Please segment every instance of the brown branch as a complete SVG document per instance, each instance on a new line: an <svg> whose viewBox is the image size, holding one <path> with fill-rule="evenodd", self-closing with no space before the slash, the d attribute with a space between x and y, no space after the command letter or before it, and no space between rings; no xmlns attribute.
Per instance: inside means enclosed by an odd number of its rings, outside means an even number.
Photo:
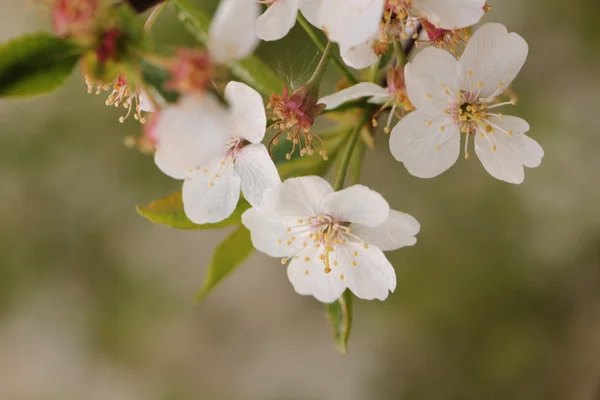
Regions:
<svg viewBox="0 0 600 400"><path fill-rule="evenodd" d="M163 0L124 0L120 3L129 3L137 12L141 13L163 2Z"/></svg>

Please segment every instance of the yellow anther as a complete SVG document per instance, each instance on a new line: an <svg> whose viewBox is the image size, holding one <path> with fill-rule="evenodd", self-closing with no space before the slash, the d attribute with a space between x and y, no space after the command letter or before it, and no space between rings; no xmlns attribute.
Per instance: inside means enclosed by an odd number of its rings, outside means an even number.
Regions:
<svg viewBox="0 0 600 400"><path fill-rule="evenodd" d="M287 246L291 246L292 244L291 240L290 242L289 240L287 243Z"/></svg>
<svg viewBox="0 0 600 400"><path fill-rule="evenodd" d="M466 158L464 159L469 159L470 156L468 152L466 152L464 157Z"/></svg>
<svg viewBox="0 0 600 400"><path fill-rule="evenodd" d="M357 263L356 265L356 262L352 261L354 262L351 263L352 267L356 267Z"/></svg>
<svg viewBox="0 0 600 400"><path fill-rule="evenodd" d="M344 276L342 273L340 276L340 280L344 280Z"/></svg>
<svg viewBox="0 0 600 400"><path fill-rule="evenodd" d="M327 274L331 272L332 271L331 268L327 267L324 269L325 274L326 273Z"/></svg>
<svg viewBox="0 0 600 400"><path fill-rule="evenodd" d="M430 126L434 123L433 122L432 120L428 120L426 124L428 125L426 126Z"/></svg>
<svg viewBox="0 0 600 400"><path fill-rule="evenodd" d="M288 227L286 230L288 233L291 232L291 228Z"/></svg>
<svg viewBox="0 0 600 400"><path fill-rule="evenodd" d="M484 83L480 81L480 82L477 83L477 87L480 88L482 88L484 85Z"/></svg>
<svg viewBox="0 0 600 400"><path fill-rule="evenodd" d="M310 257L306 256L304 260L305 262L309 262L310 261Z"/></svg>
<svg viewBox="0 0 600 400"><path fill-rule="evenodd" d="M338 265L338 261L336 260L334 260L333 263L334 266L337 266Z"/></svg>
<svg viewBox="0 0 600 400"><path fill-rule="evenodd" d="M439 151L441 148L438 144L437 146L436 144L435 149Z"/></svg>
<svg viewBox="0 0 600 400"><path fill-rule="evenodd" d="M492 147L492 151L496 151L497 149L496 145L493 145Z"/></svg>
<svg viewBox="0 0 600 400"><path fill-rule="evenodd" d="M364 249L368 249L369 247L370 246L366 243L363 245Z"/></svg>
<svg viewBox="0 0 600 400"><path fill-rule="evenodd" d="M432 98L432 94L431 93L427 93L426 96L429 100L430 99Z"/></svg>
<svg viewBox="0 0 600 400"><path fill-rule="evenodd" d="M512 136L513 134L514 133L510 130L506 132L508 134L506 135Z"/></svg>
<svg viewBox="0 0 600 400"><path fill-rule="evenodd" d="M358 252L356 251L354 251L353 254L353 256L357 257L358 256Z"/></svg>
<svg viewBox="0 0 600 400"><path fill-rule="evenodd" d="M288 260L287 258L282 258L281 260L281 264L285 264L283 265L287 264Z"/></svg>
<svg viewBox="0 0 600 400"><path fill-rule="evenodd" d="M301 219L300 218L297 222L299 223L297 224L302 224L304 221Z"/></svg>
<svg viewBox="0 0 600 400"><path fill-rule="evenodd" d="M278 241L277 239L278 244L282 244L282 240L280 238Z"/></svg>

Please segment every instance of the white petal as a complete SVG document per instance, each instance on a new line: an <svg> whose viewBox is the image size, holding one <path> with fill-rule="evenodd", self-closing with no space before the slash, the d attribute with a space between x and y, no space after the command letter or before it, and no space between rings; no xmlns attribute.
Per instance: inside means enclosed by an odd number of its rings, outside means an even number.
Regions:
<svg viewBox="0 0 600 400"><path fill-rule="evenodd" d="M318 28L322 27L319 19L320 10L323 2L323 0L299 0L299 6L300 10L309 23L313 25Z"/></svg>
<svg viewBox="0 0 600 400"><path fill-rule="evenodd" d="M246 58L253 52L260 42L255 31L255 22L261 11L258 2L250 0L221 0L211 24L209 32L208 46L211 57L213 61L219 64L225 64L229 62Z"/></svg>
<svg viewBox="0 0 600 400"><path fill-rule="evenodd" d="M235 127L233 136L241 137L252 143L260 143L265 135L267 122L263 99L258 92L246 84L234 81L227 83L224 94L225 98L230 105L233 112L233 116Z"/></svg>
<svg viewBox="0 0 600 400"><path fill-rule="evenodd" d="M408 171L413 175L422 178L432 178L447 170L456 162L460 152L460 136L459 129L446 114L436 117L431 117L421 110L416 110L407 115L393 128L390 138L390 149L392 154L398 161L403 162Z"/></svg>
<svg viewBox="0 0 600 400"><path fill-rule="evenodd" d="M524 39L516 33L508 33L506 27L497 23L488 23L478 28L469 41L459 61L458 67L460 77L464 80L460 87L475 92L480 89L479 97L484 98L501 94L512 82L523 66L528 54L528 46ZM472 75L468 73L472 70Z"/></svg>
<svg viewBox="0 0 600 400"><path fill-rule="evenodd" d="M487 0L413 0L413 7L418 10L419 15L425 18L434 25L443 29L452 30L462 28L476 24L484 16L484 6Z"/></svg>
<svg viewBox="0 0 600 400"><path fill-rule="evenodd" d="M372 38L358 44L346 46L340 44L340 54L345 64L355 69L364 69L376 63L379 58L373 48L373 40Z"/></svg>
<svg viewBox="0 0 600 400"><path fill-rule="evenodd" d="M241 189L244 196L253 207L261 207L263 196L265 190L282 182L281 181L276 167L265 146L260 144L251 144L241 149L236 156L235 161L235 169L241 180Z"/></svg>
<svg viewBox="0 0 600 400"><path fill-rule="evenodd" d="M344 276L343 280L349 289L359 298L367 300L371 300L375 299L384 300L388 297L389 291L393 292L396 287L396 277L394 269L381 250L375 246L369 246L366 250L362 245L357 243L337 247L335 253L337 257L338 264ZM336 267L332 267L332 274L336 273Z"/></svg>
<svg viewBox="0 0 600 400"><path fill-rule="evenodd" d="M382 19L385 0L323 0L319 18L322 28L326 33L330 40L339 43L345 47L356 45L365 42L374 36L378 30Z"/></svg>
<svg viewBox="0 0 600 400"><path fill-rule="evenodd" d="M282 217L272 212L265 211L258 208L251 208L243 213L242 218L242 222L245 227L250 230L253 246L260 251L272 257L288 257L293 255L304 248L304 241L308 239L309 231L300 233L296 230L288 232L288 228L298 225L297 220L293 218Z"/></svg>
<svg viewBox="0 0 600 400"><path fill-rule="evenodd" d="M389 99L390 95L387 90L373 83L367 82L362 82L333 94L324 97L319 99L318 103L322 103L326 105L326 109L334 109L346 102L364 97L372 97Z"/></svg>
<svg viewBox="0 0 600 400"><path fill-rule="evenodd" d="M286 36L295 24L298 11L298 0L278 0L267 8L267 9L256 21L255 26L257 35L261 40L270 41L278 40Z"/></svg>
<svg viewBox="0 0 600 400"><path fill-rule="evenodd" d="M294 288L297 293L303 295L312 295L318 300L325 303L331 303L337 300L342 294L346 288L346 284L344 280L340 278L339 268L328 273L325 272L325 265L319 258L319 251L313 247L310 247L297 254L290 263L287 270L288 277Z"/></svg>
<svg viewBox="0 0 600 400"><path fill-rule="evenodd" d="M323 202L322 209L325 214L339 219L344 222L348 222L359 223L368 226L376 226L381 224L387 219L389 211L389 206L386 200L378 193L362 185L355 185L340 191L327 195Z"/></svg>
<svg viewBox="0 0 600 400"><path fill-rule="evenodd" d="M240 178L235 172L231 162L225 162L225 166L221 165L221 160L215 160L204 168L193 172L189 178L184 181L182 195L185 213L190 220L198 224L213 223L221 221L230 216L235 209L239 199L240 187Z"/></svg>
<svg viewBox="0 0 600 400"><path fill-rule="evenodd" d="M141 111L146 112L155 112L155 108L146 91L143 90L139 92L139 106Z"/></svg>
<svg viewBox="0 0 600 400"><path fill-rule="evenodd" d="M183 97L177 104L166 107L157 115L157 121L154 130L156 135L157 147L155 155L155 164L166 174L176 179L185 179L194 170L206 164L216 157L220 156L227 140L230 127L230 117L228 111L211 94L196 94Z"/></svg>
<svg viewBox="0 0 600 400"><path fill-rule="evenodd" d="M271 206L276 213L282 216L296 217L302 219L317 216L322 214L322 203L324 198L329 194L333 192L331 185L323 178L316 176L303 176L305 177L293 178L288 179L274 189L266 190L263 201Z"/></svg>
<svg viewBox="0 0 600 400"><path fill-rule="evenodd" d="M383 251L392 251L407 246L411 246L415 244L417 240L415 236L420 230L420 224L415 218L407 214L394 210L390 210L388 217L383 224L373 227L369 227L358 224L352 224L351 229L352 233L370 245L376 246Z"/></svg>
<svg viewBox="0 0 600 400"><path fill-rule="evenodd" d="M502 118L494 117L487 119L492 123L506 131L512 131L512 135L497 129L488 134L477 133L475 139L475 151L487 172L495 178L514 184L522 183L524 179L524 166L533 168L539 166L544 154L543 150L537 142L524 134L529 128L527 122L517 117L503 116Z"/></svg>
<svg viewBox="0 0 600 400"><path fill-rule="evenodd" d="M417 54L412 62L406 65L405 70L405 79L408 95L411 102L417 109L435 109L441 111L447 108L456 99L455 90L457 86L457 68L458 62L449 52L435 47L429 47Z"/></svg>

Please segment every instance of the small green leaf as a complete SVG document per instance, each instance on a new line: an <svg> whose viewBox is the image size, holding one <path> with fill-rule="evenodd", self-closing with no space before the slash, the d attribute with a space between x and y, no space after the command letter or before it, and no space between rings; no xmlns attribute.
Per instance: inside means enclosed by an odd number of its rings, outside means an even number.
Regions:
<svg viewBox="0 0 600 400"><path fill-rule="evenodd" d="M0 45L0 97L34 96L49 92L61 86L73 70L84 50L71 40L59 38L49 33L38 33L19 37L8 42Z"/></svg>
<svg viewBox="0 0 600 400"><path fill-rule="evenodd" d="M177 192L173 194L158 200L146 206L137 206L136 208L139 214L150 221L154 223L165 225L178 229L189 230L216 229L240 224L241 220L241 214L250 207L249 203L244 199L240 199L236 208L232 215L220 222L212 224L195 224L187 218L184 211L181 192Z"/></svg>
<svg viewBox="0 0 600 400"><path fill-rule="evenodd" d="M233 75L239 79L257 90L267 97L272 93L281 93L283 89L283 85L278 75L268 66L256 56L250 56L244 60L230 63L230 69ZM203 43L207 41L208 36L207 32L210 25L210 17L205 10L201 9L190 0L173 0L172 3L174 5L179 18L183 22L185 27L195 36L197 40Z"/></svg>
<svg viewBox="0 0 600 400"><path fill-rule="evenodd" d="M347 347L352 325L353 311L353 294L347 289L336 302L326 305L326 315L332 326L333 330L334 342L338 350L343 354L347 354Z"/></svg>
<svg viewBox="0 0 600 400"><path fill-rule="evenodd" d="M251 240L250 233L245 227L240 225L237 229L220 244L216 249L211 260L204 283L201 290L196 294L195 301L200 301L217 285L240 265L255 251Z"/></svg>

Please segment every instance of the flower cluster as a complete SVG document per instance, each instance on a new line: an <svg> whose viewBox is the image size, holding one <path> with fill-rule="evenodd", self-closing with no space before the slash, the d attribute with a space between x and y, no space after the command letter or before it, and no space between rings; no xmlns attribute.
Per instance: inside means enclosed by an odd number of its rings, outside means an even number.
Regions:
<svg viewBox="0 0 600 400"><path fill-rule="evenodd" d="M183 182L181 197L186 218L194 224L211 224L234 219L248 229L255 249L282 260L295 291L327 303L335 302L347 289L359 298L384 300L396 287L396 273L383 252L414 245L421 226L414 217L392 209L381 195L355 181L343 188L350 163L356 162L353 151L359 141L372 144L382 115L386 115L382 131L389 134L390 152L414 177L433 178L457 163L464 142L464 158L470 158L470 145L488 173L499 180L519 185L524 179L524 167L539 167L544 154L540 145L527 135L530 126L524 119L500 113L499 108L516 104L510 86L525 63L529 47L523 38L499 23L487 23L471 31L490 8L483 0L221 0L207 32L196 35L204 41L203 48L180 48L169 54L153 53L144 38L155 17L153 12L142 31L131 28L129 13L117 13L103 22L99 0L55 0L52 5L55 34L85 43L91 63L84 65L90 91L110 91L106 104L124 108L144 125L143 148L152 153L157 167L165 174ZM275 81L276 91L254 78L241 61L251 56L261 40L272 41L284 38L298 20L323 53L311 79L298 87ZM332 113L337 131L344 132L335 151L328 153L328 136L317 134L315 123L323 113ZM336 92L321 95L322 74L331 62L345 74ZM327 170L319 166L339 166L334 186L318 175ZM280 160L272 148L281 136L291 143ZM163 80L153 81L144 69L147 63L162 71ZM281 176L278 162L301 166ZM321 30L330 42L321 43L317 30ZM350 70L372 67L361 76ZM333 42L339 46L340 56L333 54ZM230 81L230 72L239 79Z"/></svg>

